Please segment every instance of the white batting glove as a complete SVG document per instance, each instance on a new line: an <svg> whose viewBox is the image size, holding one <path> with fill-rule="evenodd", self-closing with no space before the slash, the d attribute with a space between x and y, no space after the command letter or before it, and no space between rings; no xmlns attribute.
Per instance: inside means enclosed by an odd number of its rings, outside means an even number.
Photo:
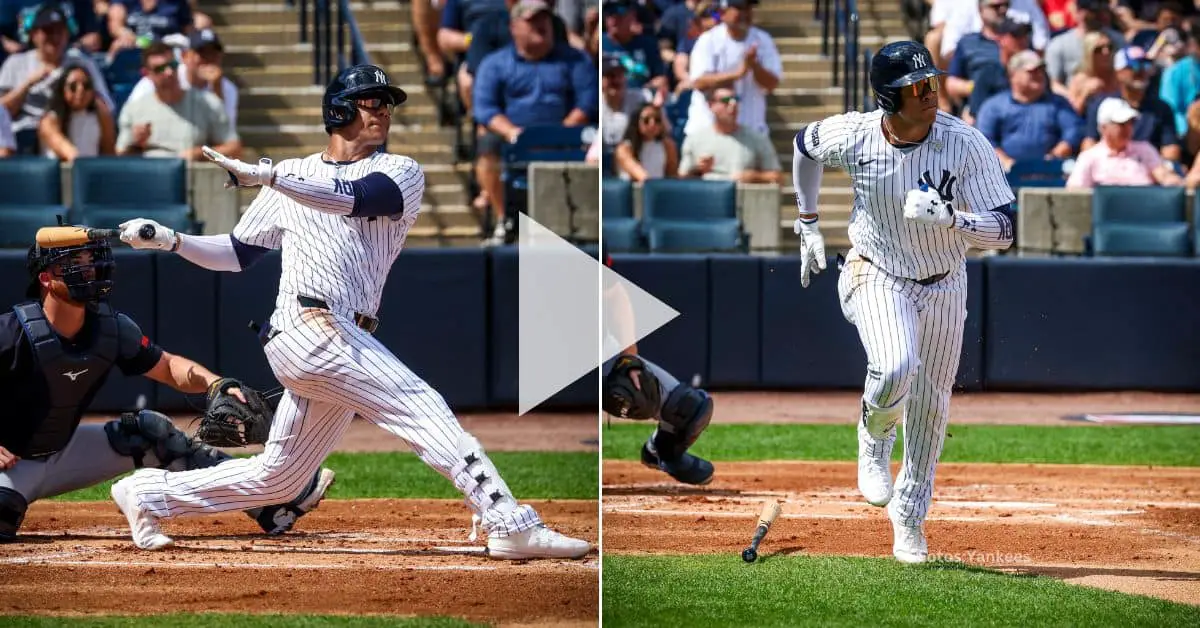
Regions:
<svg viewBox="0 0 1200 628"><path fill-rule="evenodd" d="M124 222L117 226L121 229L120 240L135 249L172 250L176 243L176 233L171 229L160 224L153 220L138 218ZM146 239L144 235L152 236Z"/></svg>
<svg viewBox="0 0 1200 628"><path fill-rule="evenodd" d="M202 152L207 158L228 171L230 180L223 186L227 189L235 187L253 187L261 185L270 185L273 175L272 160L268 158L261 158L258 164L254 165L227 157L207 146L202 146Z"/></svg>
<svg viewBox="0 0 1200 628"><path fill-rule="evenodd" d="M798 217L794 224L794 232L801 237L801 287L807 288L810 283L810 275L815 275L826 268L826 256L823 238L816 220L806 222Z"/></svg>
<svg viewBox="0 0 1200 628"><path fill-rule="evenodd" d="M938 192L929 189L926 185L922 184L921 189L911 190L907 194L903 212L906 219L922 223L948 228L953 224L954 216L952 207L939 196Z"/></svg>

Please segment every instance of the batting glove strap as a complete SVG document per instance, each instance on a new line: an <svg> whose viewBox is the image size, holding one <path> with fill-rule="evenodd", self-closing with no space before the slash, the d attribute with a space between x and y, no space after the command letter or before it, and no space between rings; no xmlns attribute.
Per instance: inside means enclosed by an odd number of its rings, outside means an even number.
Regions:
<svg viewBox="0 0 1200 628"><path fill-rule="evenodd" d="M257 164L251 164L235 159L229 158L207 146L203 146L202 151L204 155L228 172L230 180L225 184L225 188L242 187L252 187L271 184L273 179L273 164L270 158L261 158Z"/></svg>

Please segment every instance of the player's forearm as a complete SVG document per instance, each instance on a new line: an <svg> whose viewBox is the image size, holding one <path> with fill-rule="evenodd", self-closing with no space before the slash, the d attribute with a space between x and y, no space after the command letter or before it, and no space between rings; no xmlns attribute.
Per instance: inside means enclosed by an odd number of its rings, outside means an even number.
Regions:
<svg viewBox="0 0 1200 628"><path fill-rule="evenodd" d="M760 65L754 65L752 71L753 76L756 83L765 90L769 92L777 88L780 82L780 78L765 68Z"/></svg>
<svg viewBox="0 0 1200 628"><path fill-rule="evenodd" d="M946 81L946 85L948 93L953 96L960 99L968 97L973 90L973 82L956 76L949 76Z"/></svg>
<svg viewBox="0 0 1200 628"><path fill-rule="evenodd" d="M220 378L201 365L184 357L164 352L158 364L147 373L148 377L183 393L193 394L206 392L209 385Z"/></svg>
<svg viewBox="0 0 1200 628"><path fill-rule="evenodd" d="M703 75L697 78L694 83L694 89L702 91L706 91L722 87L728 87L732 85L740 78L740 73L736 72L718 73L711 73Z"/></svg>
<svg viewBox="0 0 1200 628"><path fill-rule="evenodd" d="M1008 213L1004 210L999 208L977 214L958 211L954 211L954 218L951 228L959 233L975 248L1001 250L1009 248L1013 241L1013 225Z"/></svg>
<svg viewBox="0 0 1200 628"><path fill-rule="evenodd" d="M176 251L180 256L197 265L210 270L232 272L238 272L244 268L235 245L236 240L228 234L203 236L183 234L177 233L178 245Z"/></svg>
<svg viewBox="0 0 1200 628"><path fill-rule="evenodd" d="M299 177L276 176L271 188L305 206L324 213L353 217L386 216L403 213L405 208L403 194L398 184L386 174L375 172L356 180L345 180L314 176Z"/></svg>
<svg viewBox="0 0 1200 628"><path fill-rule="evenodd" d="M823 172L822 165L804 155L794 143L793 150L793 183L795 190L795 197L800 217L808 221L816 220L819 216L818 211L818 194L820 189Z"/></svg>

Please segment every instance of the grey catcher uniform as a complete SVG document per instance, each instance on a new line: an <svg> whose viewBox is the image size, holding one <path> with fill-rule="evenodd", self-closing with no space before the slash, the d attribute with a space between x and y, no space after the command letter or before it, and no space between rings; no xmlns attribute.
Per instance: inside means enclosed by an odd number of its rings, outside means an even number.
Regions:
<svg viewBox="0 0 1200 628"><path fill-rule="evenodd" d="M164 350L149 340L130 317L117 311L107 303L114 263L107 243L99 242L84 246L49 249L31 247L27 261L32 280L27 294L29 300L0 315L0 396L9 404L0 423L0 446L20 459L0 473L0 540L14 540L32 502L105 482L140 467L182 469L209 468L232 459L228 454L196 441L174 427L166 416L148 409L127 413L105 424L80 422L94 396L116 366L125 376L144 375L163 360ZM39 297L38 273L59 269L73 299L86 308L82 329L70 338L62 337L48 319ZM316 506L328 485L316 474L295 503L270 505L246 511L267 533L278 534L290 529L297 518Z"/></svg>
<svg viewBox="0 0 1200 628"><path fill-rule="evenodd" d="M842 168L851 176L855 198L848 232L852 245L838 280L838 293L844 317L857 327L868 360L859 428L859 488L870 504L887 507L894 529L894 555L903 562L922 562L928 555L922 526L931 503L935 471L947 428L951 392L959 364L966 310L967 285L965 255L969 248L1006 249L1014 239L1009 210L1014 197L990 142L977 130L944 112L937 112L921 141L900 141L893 128L902 122L921 129L913 113L930 116L929 101L935 102L940 73L925 48L914 41L887 44L873 59L870 78L880 108L869 113L849 112L809 124L795 137L794 172L800 216L795 229L802 238L802 284L825 263L824 244L818 228L817 195L822 167ZM904 457L894 488L888 463L900 420L904 425Z"/></svg>

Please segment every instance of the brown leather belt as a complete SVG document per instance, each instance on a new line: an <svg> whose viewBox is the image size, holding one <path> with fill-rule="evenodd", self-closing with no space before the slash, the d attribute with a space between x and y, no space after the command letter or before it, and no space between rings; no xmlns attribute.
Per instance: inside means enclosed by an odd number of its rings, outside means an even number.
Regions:
<svg viewBox="0 0 1200 628"><path fill-rule="evenodd" d="M951 273L949 271L938 274L922 279L909 279L921 285L928 286L938 282L947 277ZM874 265L874 262L869 258L860 254L859 257L865 261Z"/></svg>
<svg viewBox="0 0 1200 628"><path fill-rule="evenodd" d="M354 313L354 320L357 325L370 333L374 333L379 324L379 320L360 313ZM299 295L298 300L303 307L309 307L330 310L330 308L326 302L320 299Z"/></svg>

